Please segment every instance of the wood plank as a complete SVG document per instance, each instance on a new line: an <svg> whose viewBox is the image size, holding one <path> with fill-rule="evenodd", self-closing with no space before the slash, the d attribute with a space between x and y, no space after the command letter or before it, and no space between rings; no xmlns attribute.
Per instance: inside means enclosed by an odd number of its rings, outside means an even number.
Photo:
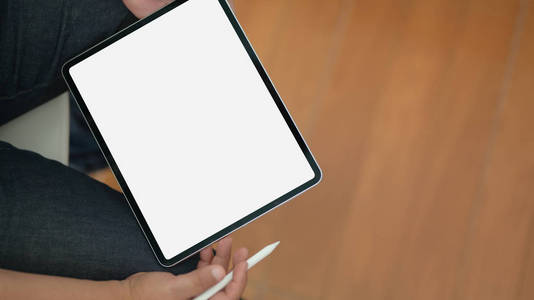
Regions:
<svg viewBox="0 0 534 300"><path fill-rule="evenodd" d="M103 183L107 185L113 189L117 191L122 192L122 189L121 189L110 168L104 168L106 169L97 170L90 173L88 175L94 179Z"/></svg>
<svg viewBox="0 0 534 300"><path fill-rule="evenodd" d="M285 9L286 18L274 42L274 48L272 60L266 67L270 73L272 79L289 110L303 134L307 137L313 116L316 111L320 95L330 74L330 70L336 55L337 44L341 42L339 33L342 29L348 16L344 10L351 5L351 0L331 0L327 2L318 0L294 0L285 2L289 4Z"/></svg>
<svg viewBox="0 0 534 300"><path fill-rule="evenodd" d="M273 53L275 49L275 43L280 32L283 28L283 23L285 19L286 9L288 5L287 1L281 0L272 0L268 1L260 0L248 0L244 1L235 1L235 13L246 34L260 59L265 64L269 65L272 59Z"/></svg>
<svg viewBox="0 0 534 300"><path fill-rule="evenodd" d="M269 270L263 281L278 289L284 289L294 297L304 297L314 299L321 299L325 283L325 274L332 263L332 258L338 246L339 231L343 224L350 202L348 195L352 190L356 173L352 172L354 160L349 159L352 151L363 145L365 141L361 139L353 139L354 136L350 130L354 127L364 138L369 125L367 114L367 103L360 103L360 109L353 109L351 99L342 98L343 102L337 102L336 96L324 101L332 101L333 107L338 107L343 113L336 113L328 120L329 124L323 127L313 126L312 138L310 142L325 172L324 182L316 189L307 193L297 200L257 222L266 225L244 228L261 236L265 236L261 229L270 228L277 234L270 233L275 238L282 237L282 242L288 244L291 249L281 248L278 254L282 263L271 263L260 266ZM365 25L360 36L361 47L354 48L364 53L377 55L381 62L390 60L391 52L378 44L382 41L379 30L389 26L396 28L403 23L401 4L392 7L386 2L375 4L370 2L360 7L362 13L360 19ZM359 73L363 82L369 83L369 88L361 90L368 96L380 93L381 72L375 72L371 75ZM368 56L356 55L352 52L339 62L368 62ZM340 91L349 94L356 92L356 85L343 81L351 88ZM373 67L370 61L363 69L371 71ZM345 10L355 11L356 6L348 6ZM378 68L388 69L388 64L384 65L380 63ZM351 125L352 120L357 120L359 127ZM390 45L394 45L395 39L385 42ZM315 130L322 130L321 135L316 135ZM392 38L396 35L397 31L389 33ZM362 99L372 99L372 97L362 97ZM321 139L318 144L316 139ZM342 80L339 76L336 80Z"/></svg>
<svg viewBox="0 0 534 300"><path fill-rule="evenodd" d="M458 294L467 299L534 299L534 198L533 194L534 172L534 92L532 86L534 76L534 2L524 1L523 21L519 26L516 45L513 49L511 71L506 78L501 92L502 100L502 109L496 119L497 123L494 141L480 200L474 208L474 219L472 234L469 238L462 284Z"/></svg>
<svg viewBox="0 0 534 300"><path fill-rule="evenodd" d="M394 3L385 6L400 14L400 21L383 27L376 34L380 36L371 52L360 52L360 37L373 31L363 27L360 15L353 17L344 52L345 58L356 52L358 57L340 64L332 85L314 141L319 147L333 144L325 129L347 128L343 138L361 140L359 148L335 146L325 150L333 160L340 160L336 171L351 178L352 192L344 191L340 199L351 199L335 259L327 277L331 278L326 287L324 298L331 299L450 299L453 294L470 218L470 208L480 182L501 80L505 68L517 7L508 3L493 1L448 2L444 1L413 1L396 8ZM331 189L343 187L338 177ZM358 110L363 107L368 116L360 116ZM380 51L388 51L389 57L380 56ZM365 120L364 124L354 121L361 118ZM348 170L359 175L348 175Z"/></svg>

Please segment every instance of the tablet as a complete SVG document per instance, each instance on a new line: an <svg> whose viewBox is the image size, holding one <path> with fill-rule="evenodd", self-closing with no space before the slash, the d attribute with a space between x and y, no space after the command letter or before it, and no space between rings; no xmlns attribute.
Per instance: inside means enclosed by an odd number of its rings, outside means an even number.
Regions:
<svg viewBox="0 0 534 300"><path fill-rule="evenodd" d="M139 21L100 43L66 63L63 68L63 75L107 161L120 185L127 200L158 261L164 266L172 266L292 198L319 182L322 173L235 17L225 0L177 0L150 16Z"/></svg>

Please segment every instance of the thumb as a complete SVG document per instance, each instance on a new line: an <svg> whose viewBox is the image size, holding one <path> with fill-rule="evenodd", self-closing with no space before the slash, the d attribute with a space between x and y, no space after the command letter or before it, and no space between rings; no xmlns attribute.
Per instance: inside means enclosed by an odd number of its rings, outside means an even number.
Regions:
<svg viewBox="0 0 534 300"><path fill-rule="evenodd" d="M221 266L217 265L212 265L201 268L189 273L177 276L174 281L173 288L174 294L179 297L189 298L200 294L224 278L225 274L224 270Z"/></svg>

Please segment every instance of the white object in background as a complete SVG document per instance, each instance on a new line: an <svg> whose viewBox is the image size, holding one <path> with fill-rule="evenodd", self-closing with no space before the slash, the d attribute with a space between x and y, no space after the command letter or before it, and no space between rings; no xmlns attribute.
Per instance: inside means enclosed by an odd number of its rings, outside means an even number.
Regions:
<svg viewBox="0 0 534 300"><path fill-rule="evenodd" d="M69 123L70 119L69 108L69 100L68 93L63 93L57 97L12 120L0 127L0 140L7 142L18 148L35 152L49 159L56 160L68 166L69 146Z"/></svg>
<svg viewBox="0 0 534 300"><path fill-rule="evenodd" d="M233 271L225 276L222 280L215 285L210 288L200 295L194 298L193 300L206 300L213 296L231 282L233 275ZM280 241L274 243L267 246L251 257L247 260L248 268L249 269L269 255L273 252L276 247L280 244Z"/></svg>

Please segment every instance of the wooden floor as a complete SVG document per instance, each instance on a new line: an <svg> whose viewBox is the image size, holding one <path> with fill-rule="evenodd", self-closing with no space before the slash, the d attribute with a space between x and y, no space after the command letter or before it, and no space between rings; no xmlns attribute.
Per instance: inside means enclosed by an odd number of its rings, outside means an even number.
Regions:
<svg viewBox="0 0 534 300"><path fill-rule="evenodd" d="M274 255L251 271L245 299L534 299L534 0L327 0L236 0L236 13L324 172L324 180L320 185L234 234L234 239L254 252L271 241L281 240L281 245Z"/></svg>

